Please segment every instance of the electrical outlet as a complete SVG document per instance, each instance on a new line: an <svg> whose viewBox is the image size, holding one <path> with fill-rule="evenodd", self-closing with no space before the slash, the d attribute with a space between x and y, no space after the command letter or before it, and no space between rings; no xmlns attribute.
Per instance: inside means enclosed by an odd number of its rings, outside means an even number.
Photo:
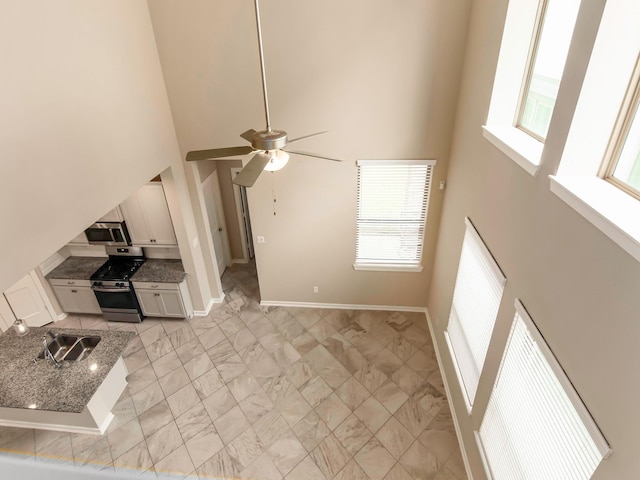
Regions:
<svg viewBox="0 0 640 480"><path fill-rule="evenodd" d="M319 290L318 286L314 286L313 288L313 292L316 293L320 292L319 291Z"/></svg>
<svg viewBox="0 0 640 480"><path fill-rule="evenodd" d="M265 244L265 237L263 236L257 236L256 239L258 244Z"/></svg>

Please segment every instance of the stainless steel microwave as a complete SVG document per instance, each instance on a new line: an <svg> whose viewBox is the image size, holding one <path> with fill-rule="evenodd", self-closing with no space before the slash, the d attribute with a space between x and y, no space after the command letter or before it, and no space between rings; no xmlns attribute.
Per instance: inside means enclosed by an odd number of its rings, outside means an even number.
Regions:
<svg viewBox="0 0 640 480"><path fill-rule="evenodd" d="M132 244L127 230L125 222L101 222L99 223L95 223L85 230L85 234L89 244L95 245L118 246L127 246Z"/></svg>

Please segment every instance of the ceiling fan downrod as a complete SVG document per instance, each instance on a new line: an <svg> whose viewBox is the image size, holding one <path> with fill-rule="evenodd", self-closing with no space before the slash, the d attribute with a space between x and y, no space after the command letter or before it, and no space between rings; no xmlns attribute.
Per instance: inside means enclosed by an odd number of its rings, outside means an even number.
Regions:
<svg viewBox="0 0 640 480"><path fill-rule="evenodd" d="M268 99L266 77L263 47L261 26L258 0L254 0L256 20L257 35L258 39L259 55L260 59L262 83L264 103L265 110L266 130L267 132L271 132L270 118L269 114Z"/></svg>

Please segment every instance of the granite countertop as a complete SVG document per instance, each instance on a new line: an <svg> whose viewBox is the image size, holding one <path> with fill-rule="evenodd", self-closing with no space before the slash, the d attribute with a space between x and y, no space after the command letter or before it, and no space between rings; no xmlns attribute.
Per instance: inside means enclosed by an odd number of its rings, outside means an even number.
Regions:
<svg viewBox="0 0 640 480"><path fill-rule="evenodd" d="M89 257L71 256L45 276L48 279L66 279L89 280L91 275L97 271L107 260L107 257Z"/></svg>
<svg viewBox="0 0 640 480"><path fill-rule="evenodd" d="M28 408L47 411L81 413L119 358L129 342L136 334L132 332L101 330L62 329L54 328L32 328L24 337L17 337L12 327L0 336L0 407L15 408ZM52 330L56 334L62 333L82 336L89 335L101 336L101 341L85 359L74 362L64 362L63 368L57 368L48 360L32 361L43 350L42 338L47 330Z"/></svg>
<svg viewBox="0 0 640 480"><path fill-rule="evenodd" d="M178 283L182 282L186 276L182 262L178 259L147 259L137 272L131 277L131 281L136 282Z"/></svg>

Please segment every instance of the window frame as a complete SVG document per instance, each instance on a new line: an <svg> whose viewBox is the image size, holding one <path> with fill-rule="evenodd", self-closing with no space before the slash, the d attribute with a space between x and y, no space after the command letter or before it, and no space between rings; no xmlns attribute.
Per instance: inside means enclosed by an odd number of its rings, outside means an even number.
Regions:
<svg viewBox="0 0 640 480"><path fill-rule="evenodd" d="M446 342L453 362L459 384L461 388L467 411L471 413L482 377L482 373L490 343L502 300L507 279L503 272L475 227L468 217L465 217L465 231L452 299L452 303L447 326L444 333ZM461 361L467 358L473 358L472 347L469 343L469 336L464 327L468 320L460 317L456 304L456 293L458 289L459 281L466 282L472 279L460 278L461 268L464 261L465 241L468 237L470 243L467 247L470 253L479 253L480 262L485 264L487 273L492 274L491 278L482 278L484 289L476 288L475 291L486 291L494 284L499 284L500 293L490 327L482 331L489 332L484 353L484 357L481 365L471 365L478 369L477 382L474 386L467 383L471 378L465 378L463 371L469 371L469 366L461 365ZM461 330L462 337L457 339L453 336L452 323L454 313ZM454 345L466 344L470 350L456 352L458 348ZM470 394L469 389L474 391L473 395ZM471 257L470 260L474 260L478 257ZM482 298L485 302L489 298Z"/></svg>
<svg viewBox="0 0 640 480"><path fill-rule="evenodd" d="M367 159L356 161L358 170L357 181L356 229L356 245L355 260L353 266L354 270L370 271L420 272L423 270L422 259L424 252L424 240L428 218L429 201L432 189L433 177L433 171L436 164L436 160L429 159L411 160L383 160ZM361 218L360 218L361 186L361 168L369 166L403 166L408 166L412 165L419 166L426 166L425 183L424 195L421 202L424 206L424 213L422 217L421 235L418 258L412 261L402 261L399 258L377 261L366 260L358 258L358 252L360 239L359 234Z"/></svg>
<svg viewBox="0 0 640 480"><path fill-rule="evenodd" d="M637 19L640 14L640 3L630 0L608 0L602 7L601 20L588 31L582 31L581 36L592 39L574 53L588 63L556 173L549 176L551 192L627 253L636 261L640 262L640 224L636 221L640 216L640 200L605 179L602 169L615 127L620 116L620 112L629 91L629 87L640 52L640 31L637 27Z"/></svg>
<svg viewBox="0 0 640 480"><path fill-rule="evenodd" d="M528 93L530 88L535 64L537 56L546 14L550 0L540 0L534 26L534 30L527 58L526 65L517 107L514 120L514 127L522 131L536 140L544 144L546 138L539 135L522 125L522 118L524 115Z"/></svg>
<svg viewBox="0 0 640 480"><path fill-rule="evenodd" d="M640 201L640 190L636 189L632 186L613 176L614 172L619 162L632 126L635 120L640 122L640 54L639 54L617 119L599 171L599 176L606 181Z"/></svg>
<svg viewBox="0 0 640 480"><path fill-rule="evenodd" d="M533 71L540 35L543 25L542 6L547 4L549 0L541 0L534 2L530 0L509 0L494 80L486 122L482 127L485 139L529 174L535 176L539 169L545 142L538 136L531 134L529 130L518 126L526 99L525 81L532 77L529 73ZM550 117L550 126L554 118L556 101ZM559 87L561 89L564 76L563 72ZM571 26L574 31L577 17Z"/></svg>
<svg viewBox="0 0 640 480"><path fill-rule="evenodd" d="M478 428L474 433L478 448L481 455L487 477L491 479L495 478L491 466L481 431L488 414L491 415L490 409L494 394L498 389L505 363L509 356L511 343L519 321L521 321L529 338L537 347L542 359L547 365L548 369L538 367L534 368L539 371L550 370L566 395L567 399L577 415L600 457L596 468L602 461L610 456L613 451L565 372L534 322L519 299L514 301L515 313L511 325L509 336L504 346L499 369L494 381L489 399ZM549 399L554 396L550 395L543 399ZM501 416L499 420L505 420ZM501 457L506 456L502 452Z"/></svg>

